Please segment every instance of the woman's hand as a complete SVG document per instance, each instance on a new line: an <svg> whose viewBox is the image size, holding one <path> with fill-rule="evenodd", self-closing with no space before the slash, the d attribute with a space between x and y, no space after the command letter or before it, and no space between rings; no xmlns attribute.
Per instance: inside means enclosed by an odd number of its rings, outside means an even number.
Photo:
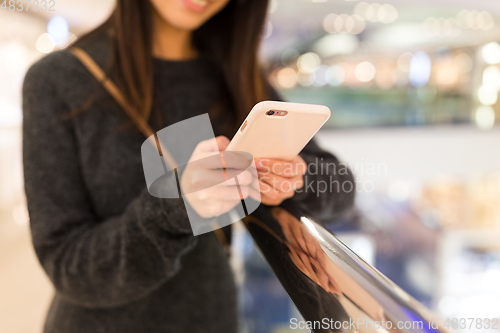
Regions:
<svg viewBox="0 0 500 333"><path fill-rule="evenodd" d="M302 157L298 156L291 161L286 161L267 158L255 159L258 179L256 178L252 183L251 193L252 197L255 190L260 191L261 197L260 201L264 204L272 206L276 206L285 200L292 197L297 189L303 188L304 183L303 176L308 168Z"/></svg>
<svg viewBox="0 0 500 333"><path fill-rule="evenodd" d="M199 143L193 152L187 165L181 177L181 188L184 196L194 210L203 218L209 218L221 215L229 211L237 205L243 199L249 197L249 187L254 179L251 172L247 170L249 163L247 159L242 155L238 154L231 154L229 158L225 158L223 163L219 152L225 150L229 143L229 139L223 136L219 136L214 139L203 141ZM238 181L242 195L240 195L234 178L230 177L226 178L228 174L234 174ZM223 168L223 164L227 171L227 173Z"/></svg>

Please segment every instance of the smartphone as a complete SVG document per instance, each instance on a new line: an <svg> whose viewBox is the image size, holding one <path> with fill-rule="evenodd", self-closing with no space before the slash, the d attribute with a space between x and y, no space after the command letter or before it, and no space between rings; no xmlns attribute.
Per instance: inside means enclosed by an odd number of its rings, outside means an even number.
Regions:
<svg viewBox="0 0 500 333"><path fill-rule="evenodd" d="M331 113L328 107L321 105L316 105L271 101L264 101L255 105L231 141L227 149L231 151L241 151L249 153L255 158L271 158L289 161L296 157L300 152L329 118Z"/></svg>

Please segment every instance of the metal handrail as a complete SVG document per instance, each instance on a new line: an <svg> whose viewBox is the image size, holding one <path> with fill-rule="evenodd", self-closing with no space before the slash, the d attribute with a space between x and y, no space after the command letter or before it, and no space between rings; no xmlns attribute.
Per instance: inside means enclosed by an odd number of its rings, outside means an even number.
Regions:
<svg viewBox="0 0 500 333"><path fill-rule="evenodd" d="M308 328L315 332L354 332L358 333L371 332L412 332L450 332L431 312L380 272L361 258L337 237L321 225L306 217L291 213L283 208L259 209L244 220L245 225L265 258L303 318L291 318L291 328Z"/></svg>

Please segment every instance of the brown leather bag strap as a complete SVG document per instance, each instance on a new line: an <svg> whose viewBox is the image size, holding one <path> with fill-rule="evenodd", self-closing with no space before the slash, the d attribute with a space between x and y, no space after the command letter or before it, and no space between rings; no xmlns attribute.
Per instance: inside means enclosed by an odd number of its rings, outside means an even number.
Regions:
<svg viewBox="0 0 500 333"><path fill-rule="evenodd" d="M72 47L69 51L77 57L80 61L95 78L117 102L144 135L147 138L155 145L159 145L161 154L166 163L173 169L177 168L177 164L167 148L157 139L156 134L145 119L141 116L139 112L128 103L127 100L121 91L113 81L109 78L98 64L82 48Z"/></svg>
<svg viewBox="0 0 500 333"><path fill-rule="evenodd" d="M155 146L159 147L160 153L167 164L173 169L177 168L177 164L168 150L157 138L156 134L144 118L133 107L129 105L126 99L120 89L116 85L105 73L102 69L92 58L89 54L82 49L77 47L72 47L68 50L76 56L79 60L95 78L117 102L148 140ZM223 246L228 250L229 243L221 229L216 229L215 234Z"/></svg>

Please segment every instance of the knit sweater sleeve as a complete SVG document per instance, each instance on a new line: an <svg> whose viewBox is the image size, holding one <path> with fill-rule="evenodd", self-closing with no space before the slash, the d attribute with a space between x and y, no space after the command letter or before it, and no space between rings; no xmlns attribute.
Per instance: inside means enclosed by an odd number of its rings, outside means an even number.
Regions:
<svg viewBox="0 0 500 333"><path fill-rule="evenodd" d="M308 166L307 172L304 176L304 184L303 188L299 189L291 199L307 214L320 223L329 223L334 221L350 210L353 206L356 192L355 183L352 171L334 155L320 148L313 139L306 146L300 154Z"/></svg>
<svg viewBox="0 0 500 333"><path fill-rule="evenodd" d="M26 75L23 90L23 151L25 186L34 248L41 264L56 288L58 294L69 302L91 308L105 308L126 304L149 294L180 270L180 257L195 246L197 239L193 236L182 199L159 199L151 196L145 189L132 200L121 214L105 219L98 218L94 211L81 173L76 138L71 123L62 119L62 113L69 111L64 98L58 94L60 82L51 82L53 71L61 70L58 66L58 60L66 61L69 54L58 54L56 59L52 55L36 63Z"/></svg>
<svg viewBox="0 0 500 333"><path fill-rule="evenodd" d="M299 155L303 158L307 165L307 171L304 176L304 188L298 189L290 200L291 204L299 208L302 212L321 223L328 223L337 219L350 210L354 204L356 190L354 176L348 166L331 153L321 148L314 138L303 148ZM267 84L270 98L279 101L283 101L283 99L276 90Z"/></svg>

